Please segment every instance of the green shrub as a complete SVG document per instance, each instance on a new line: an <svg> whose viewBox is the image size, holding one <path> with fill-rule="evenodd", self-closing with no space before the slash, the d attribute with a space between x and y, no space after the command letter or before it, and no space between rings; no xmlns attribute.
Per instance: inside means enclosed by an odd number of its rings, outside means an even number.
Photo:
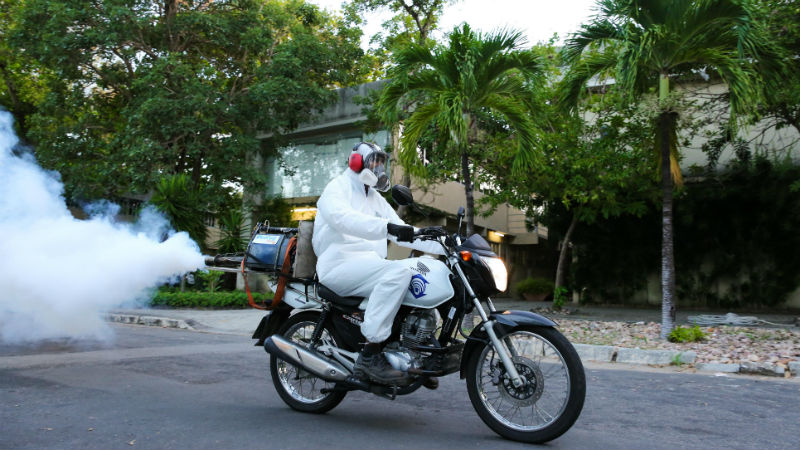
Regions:
<svg viewBox="0 0 800 450"><path fill-rule="evenodd" d="M231 209L219 216L220 230L220 238L215 243L218 253L226 253L243 252L246 248L248 243L247 234L247 227L244 221L244 216L240 209Z"/></svg>
<svg viewBox="0 0 800 450"><path fill-rule="evenodd" d="M516 288L518 295L531 294L549 294L553 292L554 288L554 284L552 280L530 277L517 283Z"/></svg>
<svg viewBox="0 0 800 450"><path fill-rule="evenodd" d="M196 272L195 273L195 283L197 287L201 287L208 292L215 292L221 289L221 279L224 272L211 270L205 271L201 270Z"/></svg>
<svg viewBox="0 0 800 450"><path fill-rule="evenodd" d="M686 343L687 342L697 342L705 340L707 334L700 329L696 324L695 326L690 328L686 327L677 327L672 330L668 336L668 340L672 342Z"/></svg>
<svg viewBox="0 0 800 450"><path fill-rule="evenodd" d="M565 287L561 286L554 290L553 303L553 310L561 310L566 300L567 290Z"/></svg>
<svg viewBox="0 0 800 450"><path fill-rule="evenodd" d="M227 309L246 308L250 307L248 301L246 293L241 291L217 292L188 291L186 292L172 292L164 290L160 290L151 301L151 306L166 306L176 308L214 308ZM259 293L253 293L254 301L261 302L267 301L272 298L272 293L265 294Z"/></svg>
<svg viewBox="0 0 800 450"><path fill-rule="evenodd" d="M186 231L193 240L204 250L206 241L207 229L204 220L205 216L204 199L203 192L193 184L189 177L184 174L164 176L154 187L154 192L150 201L159 210L167 216L172 226L179 231Z"/></svg>

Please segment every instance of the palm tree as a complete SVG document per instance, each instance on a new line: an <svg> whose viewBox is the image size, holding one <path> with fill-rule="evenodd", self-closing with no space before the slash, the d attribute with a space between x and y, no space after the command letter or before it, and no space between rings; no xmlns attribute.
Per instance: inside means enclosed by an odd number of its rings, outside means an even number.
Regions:
<svg viewBox="0 0 800 450"><path fill-rule="evenodd" d="M413 44L397 51L393 57L394 65L390 70L390 81L384 89L378 102L378 109L382 116L390 118L403 108L397 105L405 99L413 98L411 115L403 122L404 130L399 147L399 160L411 173L425 178L426 170L416 153L421 136L432 127L438 131L436 141L437 157L452 161L452 169L460 172L465 189L467 228L468 235L474 233L474 205L471 157L477 154L476 144L479 138L478 115L488 113L502 118L514 134L518 152L514 165L518 171L532 163L535 134L535 129L529 117L529 84L541 71L541 65L534 53L518 49L523 42L521 32L502 31L487 34L477 33L465 24L450 33L448 45L431 48L423 45Z"/></svg>
<svg viewBox="0 0 800 450"><path fill-rule="evenodd" d="M755 19L749 1L725 0L599 0L597 17L567 40L563 54L569 69L562 82L560 100L567 107L574 108L587 81L597 75L613 75L618 88L631 99L640 99L652 89L658 91L658 114L655 125L655 149L660 155L660 177L662 200L662 320L661 337L665 339L675 326L675 281L672 214L674 185L680 181L680 169L677 163L677 111L670 106L679 92L670 92L670 83L679 76L703 69L727 85L730 102L730 129L735 132L737 118L755 109L764 92L764 75L780 69L778 54L760 25Z"/></svg>

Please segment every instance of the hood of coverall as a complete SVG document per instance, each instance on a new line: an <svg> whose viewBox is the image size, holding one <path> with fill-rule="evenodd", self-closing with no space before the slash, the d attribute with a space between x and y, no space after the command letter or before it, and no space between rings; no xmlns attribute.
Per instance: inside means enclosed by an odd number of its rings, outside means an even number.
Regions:
<svg viewBox="0 0 800 450"><path fill-rule="evenodd" d="M388 160L388 156L377 144L361 142L353 149L353 153L357 153L361 155L363 169L358 173L359 179L364 185L371 187L381 192L387 192L390 186L390 182L386 170L386 164Z"/></svg>

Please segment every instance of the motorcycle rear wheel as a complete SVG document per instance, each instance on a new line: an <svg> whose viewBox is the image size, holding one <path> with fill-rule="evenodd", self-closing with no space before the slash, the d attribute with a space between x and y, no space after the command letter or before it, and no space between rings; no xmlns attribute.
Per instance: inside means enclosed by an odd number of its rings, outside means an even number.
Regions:
<svg viewBox="0 0 800 450"><path fill-rule="evenodd" d="M547 327L521 326L500 337L512 353L512 360L518 372L527 382L521 386L515 387L493 347L486 345L472 353L467 370L467 388L471 403L482 420L495 432L508 439L530 443L543 443L555 439L567 431L577 419L583 407L586 389L584 368L574 348L562 334L555 329Z"/></svg>
<svg viewBox="0 0 800 450"><path fill-rule="evenodd" d="M344 399L346 391L337 391L324 393L320 390L333 388L335 383L326 381L311 374L294 365L274 356L270 356L270 370L273 383L278 394L287 405L296 410L303 412L321 414L333 409ZM279 334L290 340L308 345L319 317L319 311L309 311L296 314L290 317L279 330ZM321 335L322 342L335 346L337 341L332 328L325 326Z"/></svg>

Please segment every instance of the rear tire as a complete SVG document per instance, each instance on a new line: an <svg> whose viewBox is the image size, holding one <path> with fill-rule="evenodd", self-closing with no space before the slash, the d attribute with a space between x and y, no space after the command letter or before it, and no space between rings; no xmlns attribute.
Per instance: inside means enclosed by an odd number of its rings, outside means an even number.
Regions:
<svg viewBox="0 0 800 450"><path fill-rule="evenodd" d="M333 388L336 383L326 381L311 374L277 357L270 355L270 370L273 383L278 394L287 405L296 410L303 412L321 414L333 409L344 399L347 391L335 391L322 394L321 390ZM316 311L309 311L296 314L290 317L277 332L287 339L308 345L319 318L320 313ZM337 340L332 329L326 325L321 334L321 341L336 346Z"/></svg>
<svg viewBox="0 0 800 450"><path fill-rule="evenodd" d="M555 439L567 431L577 419L582 409L586 390L584 369L575 349L562 334L552 327L520 326L499 337L512 352L512 359L517 370L528 382L519 387L514 387L493 347L487 344L471 354L467 369L467 387L471 403L482 420L499 435L512 440L530 443L542 443Z"/></svg>

